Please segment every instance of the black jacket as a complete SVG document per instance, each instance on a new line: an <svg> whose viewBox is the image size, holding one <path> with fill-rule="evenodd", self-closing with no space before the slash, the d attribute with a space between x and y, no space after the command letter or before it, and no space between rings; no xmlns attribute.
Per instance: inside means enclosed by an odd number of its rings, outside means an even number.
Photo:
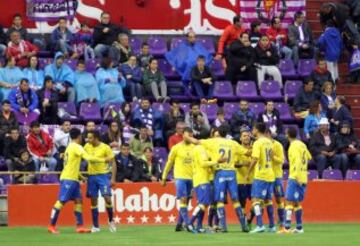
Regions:
<svg viewBox="0 0 360 246"><path fill-rule="evenodd" d="M294 108L295 112L300 112L309 109L310 105L311 102L319 99L319 95L313 90L312 92L305 92L304 88L301 88L297 94L296 95L294 101Z"/></svg>
<svg viewBox="0 0 360 246"><path fill-rule="evenodd" d="M119 27L113 24L104 24L100 23L99 25L95 26L93 36L94 43L95 47L97 44L111 45L117 40L117 36L120 30ZM103 29L105 28L109 28L110 30L109 32L105 33L103 33Z"/></svg>
<svg viewBox="0 0 360 246"><path fill-rule="evenodd" d="M157 178L157 180L160 180L162 175L162 170L160 161L155 157L153 157L152 166L151 165L151 170L150 172L149 167L145 160L140 159L139 162L139 164L142 169L142 174L141 181L151 181L151 176L153 176Z"/></svg>
<svg viewBox="0 0 360 246"><path fill-rule="evenodd" d="M275 47L276 46L271 45L270 46L268 49L264 50L258 46L255 47L255 62L261 65L271 66L272 65L276 66L279 63L280 59L279 55ZM266 53L268 51L272 52L271 53L271 55L269 58Z"/></svg>
<svg viewBox="0 0 360 246"><path fill-rule="evenodd" d="M204 67L204 70L201 74L197 66L194 66L191 71L191 77L192 81L200 81L205 78L212 78L212 81L215 82L216 78L210 68L207 66Z"/></svg>
<svg viewBox="0 0 360 246"><path fill-rule="evenodd" d="M20 158L20 151L24 149L27 149L27 145L26 140L23 136L20 135L17 141L14 140L10 137L6 137L5 142L4 151L4 155L6 159L9 159Z"/></svg>
<svg viewBox="0 0 360 246"><path fill-rule="evenodd" d="M231 44L229 48L229 69L237 70L241 71L240 70L241 67L246 66L247 69L251 67L254 62L255 58L255 51L253 47L251 46L246 47L242 44L240 40L237 40L232 43Z"/></svg>
<svg viewBox="0 0 360 246"><path fill-rule="evenodd" d="M314 82L314 90L319 94L323 93L322 92L322 87L325 82L332 82L334 85L334 82L330 72L328 71L325 73L319 73L315 70L313 70L310 75L310 77Z"/></svg>
<svg viewBox="0 0 360 246"><path fill-rule="evenodd" d="M360 149L359 142L358 138L356 137L354 133L346 134L337 133L336 135L337 143L337 150L338 148L339 152L343 152L347 149L349 145L353 144L356 149Z"/></svg>
<svg viewBox="0 0 360 246"><path fill-rule="evenodd" d="M323 136L320 132L321 131L318 131L312 135L310 139L309 148L312 155L315 156L319 155L323 151L331 152L334 151L337 153L338 152L337 143L337 138L335 134L328 133L330 134L331 143L328 147L325 143L325 140Z"/></svg>
<svg viewBox="0 0 360 246"><path fill-rule="evenodd" d="M248 126L249 128L253 128L252 127L256 121L256 116L254 112L249 109L250 110L248 110L244 112L240 110L235 112L232 116L230 120L231 131L233 136L234 136L240 133L240 128L244 126Z"/></svg>
<svg viewBox="0 0 360 246"><path fill-rule="evenodd" d="M9 132L11 128L18 128L19 126L18 122L14 113L12 112L11 111L9 119L6 119L3 115L1 111L0 113L0 136L2 136L8 133L10 133Z"/></svg>
<svg viewBox="0 0 360 246"><path fill-rule="evenodd" d="M2 26L0 24L0 44L2 44L6 45L7 43L7 39L6 34L5 34Z"/></svg>
<svg viewBox="0 0 360 246"><path fill-rule="evenodd" d="M129 161L127 167L123 162L121 157L121 153L115 156L117 168L116 178L116 182L124 182L124 178L130 180L134 182L138 182L142 181L141 179L144 175L144 173L141 165L139 160L132 155L130 153L129 157Z"/></svg>

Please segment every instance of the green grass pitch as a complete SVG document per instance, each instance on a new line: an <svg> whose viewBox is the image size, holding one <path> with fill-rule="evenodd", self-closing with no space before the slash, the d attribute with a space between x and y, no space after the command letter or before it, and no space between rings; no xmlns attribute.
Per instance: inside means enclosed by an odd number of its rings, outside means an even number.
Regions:
<svg viewBox="0 0 360 246"><path fill-rule="evenodd" d="M46 228L36 227L18 227L12 228L4 227L0 227L0 245L9 246L41 246L64 245L68 246L97 245L106 246L117 245L155 245L159 246L164 245L214 245L218 246L233 245L300 245L308 246L313 245L329 246L332 245L360 245L360 224L308 224L304 227L305 233L301 235L279 235L266 233L253 235L241 233L239 226L229 226L229 233L219 234L191 234L187 232L174 232L174 226L118 226L118 233L110 233L106 227L102 228L101 232L94 234L76 234L73 227L59 227L60 235L52 235L47 233Z"/></svg>

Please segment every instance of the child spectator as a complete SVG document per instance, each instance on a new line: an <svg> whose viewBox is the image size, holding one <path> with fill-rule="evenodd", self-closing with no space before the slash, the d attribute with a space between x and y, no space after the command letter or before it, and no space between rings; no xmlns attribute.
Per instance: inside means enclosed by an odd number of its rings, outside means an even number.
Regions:
<svg viewBox="0 0 360 246"><path fill-rule="evenodd" d="M15 172L35 172L35 166L34 162L30 156L29 152L25 149L24 149L20 151L20 159L18 159L14 162L14 166ZM36 178L34 173L30 174L14 174L13 183L16 184L32 184L36 183Z"/></svg>
<svg viewBox="0 0 360 246"><path fill-rule="evenodd" d="M142 69L143 70L147 67L148 67L150 61L153 57L149 52L149 46L148 44L144 42L142 45L140 53L137 57L137 58L139 65Z"/></svg>
<svg viewBox="0 0 360 246"><path fill-rule="evenodd" d="M73 50L80 56L78 57L82 57L87 61L91 59L95 59L95 54L94 50L91 46L93 42L93 34L92 32L86 23L82 23L84 24L81 24L81 28L75 35L75 40L73 44Z"/></svg>

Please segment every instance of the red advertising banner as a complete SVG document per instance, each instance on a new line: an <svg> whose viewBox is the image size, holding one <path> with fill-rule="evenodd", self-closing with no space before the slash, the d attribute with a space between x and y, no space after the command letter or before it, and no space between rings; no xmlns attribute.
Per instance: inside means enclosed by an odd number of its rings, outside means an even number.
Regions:
<svg viewBox="0 0 360 246"><path fill-rule="evenodd" d="M169 183L167 187L163 187L158 183L136 183L132 184L118 184L113 191L113 198L115 222L122 224L174 224L177 219L177 203L175 195L175 188L173 183ZM304 209L304 219L305 223L312 222L360 222L360 182L342 182L321 181L309 183L305 201L303 205ZM8 189L9 226L46 226L49 222L50 212L53 205L57 198L59 185L11 185ZM72 202L68 202L60 214L59 225L74 225L75 217L74 219ZM90 201L84 197L84 206L83 210L85 223L91 225ZM105 225L107 220L107 216L103 199L99 197L100 222ZM238 223L231 204L226 206L229 223ZM82 185L84 195L86 186ZM195 202L190 207L190 214ZM350 207L348 201L352 201Z"/></svg>

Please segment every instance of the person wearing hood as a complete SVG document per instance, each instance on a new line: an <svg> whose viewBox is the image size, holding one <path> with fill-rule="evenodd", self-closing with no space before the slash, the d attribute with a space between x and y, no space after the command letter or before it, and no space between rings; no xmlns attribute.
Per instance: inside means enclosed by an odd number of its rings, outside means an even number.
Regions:
<svg viewBox="0 0 360 246"><path fill-rule="evenodd" d="M7 61L7 65L4 67L0 68L0 85L2 97L0 94L0 99L5 100L3 99L7 99L9 94L13 88L16 88L19 84L20 80L24 77L22 70L18 67L15 66L15 58L13 57L9 57Z"/></svg>
<svg viewBox="0 0 360 246"><path fill-rule="evenodd" d="M87 72L86 73L86 68L85 61L83 60L79 60L77 64L77 69L75 73L75 80L74 85L76 93L76 101L78 105L82 102L91 102L100 101L100 94L96 79L93 75Z"/></svg>
<svg viewBox="0 0 360 246"><path fill-rule="evenodd" d="M324 57L320 55L317 59L317 64L313 71L311 72L310 77L314 82L314 89L320 96L324 83L327 82L331 82L334 86L334 81L332 76L328 69L327 70L327 65L326 61Z"/></svg>
<svg viewBox="0 0 360 246"><path fill-rule="evenodd" d="M58 113L58 108L57 104L59 100L59 95L55 88L54 89L54 84L52 78L49 76L44 77L43 86L39 91L38 89L37 93L39 100L40 117L39 120L41 123L48 124L58 124L58 118L57 111Z"/></svg>
<svg viewBox="0 0 360 246"><path fill-rule="evenodd" d="M335 26L334 22L332 20L328 20L326 24L326 28L324 32L319 38L317 42L317 46L319 47L320 51L324 53L327 65L327 67L329 70L335 82L339 77L338 67L338 63L337 63L340 58L343 47L343 44L341 35L339 31Z"/></svg>
<svg viewBox="0 0 360 246"><path fill-rule="evenodd" d="M74 83L74 73L73 71L68 65L64 64L64 56L62 52L56 52L53 63L46 66L45 69L45 76L50 76L53 80L54 81L56 90L59 92L60 101L64 101L73 102L75 101L75 91L73 87Z"/></svg>
<svg viewBox="0 0 360 246"><path fill-rule="evenodd" d="M257 69L258 84L258 88L261 88L261 84L265 79L265 75L269 75L273 77L274 81L280 82L280 87L283 87L282 78L279 68L277 66L280 60L280 58L275 46L272 45L267 35L262 35L255 49L255 62L259 65Z"/></svg>

